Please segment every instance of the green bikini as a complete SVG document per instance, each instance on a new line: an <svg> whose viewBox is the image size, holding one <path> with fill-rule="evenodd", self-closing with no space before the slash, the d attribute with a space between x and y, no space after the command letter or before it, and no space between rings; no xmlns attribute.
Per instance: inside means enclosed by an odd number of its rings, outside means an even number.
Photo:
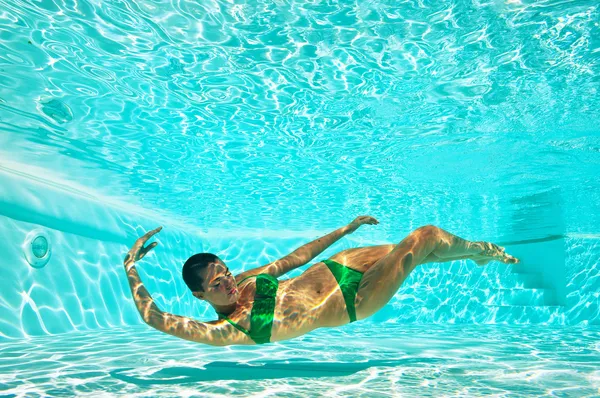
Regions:
<svg viewBox="0 0 600 398"><path fill-rule="evenodd" d="M253 307L251 311L250 331L244 328L231 320L224 314L218 313L220 319L225 319L236 328L247 335L257 344L262 344L270 342L271 333L275 307L276 295L279 283L275 277L267 274L260 274L247 277L237 283L239 285L248 278L256 277L256 289ZM356 321L356 314L354 302L356 295L363 273L352 269L332 260L322 260L332 273L337 281L344 298L351 323Z"/></svg>
<svg viewBox="0 0 600 398"><path fill-rule="evenodd" d="M230 319L224 314L218 313L220 319L225 319L236 328L247 335L258 344L262 344L270 342L271 332L275 307L276 295L278 287L278 280L273 276L266 274L257 274L259 275L250 276L241 280L238 284L239 285L248 278L256 277L256 288L253 306L251 312L251 317L250 330L247 330Z"/></svg>

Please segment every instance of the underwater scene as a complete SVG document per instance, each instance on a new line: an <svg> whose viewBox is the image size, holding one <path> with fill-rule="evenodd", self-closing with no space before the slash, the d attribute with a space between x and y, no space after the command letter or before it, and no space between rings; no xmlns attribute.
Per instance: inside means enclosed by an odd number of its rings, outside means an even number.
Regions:
<svg viewBox="0 0 600 398"><path fill-rule="evenodd" d="M596 0L309 1L41 0L0 0L0 396L15 397L246 397L532 397L600 397L600 6Z"/></svg>

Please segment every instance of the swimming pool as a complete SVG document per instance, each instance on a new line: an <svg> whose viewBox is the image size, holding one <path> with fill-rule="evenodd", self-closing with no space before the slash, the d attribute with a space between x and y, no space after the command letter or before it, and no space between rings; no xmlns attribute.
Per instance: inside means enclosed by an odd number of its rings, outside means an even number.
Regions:
<svg viewBox="0 0 600 398"><path fill-rule="evenodd" d="M600 231L600 183L599 8L595 1L480 2L238 3L54 1L0 1L0 271L0 392L17 396L124 395L157 396L257 395L286 396L345 395L358 396L592 396L600 394ZM319 259L351 247L397 242L420 225L434 224L467 239L494 241L522 260L516 267L495 262L481 268L464 261L423 265L413 272L387 306L369 319L336 329L321 329L292 340L260 346L218 348L181 341L144 326L133 304L121 262L130 245L144 232L163 224L158 247L138 265L141 278L162 310L206 320L216 318L214 311L190 294L180 277L182 263L194 252L219 253L236 272L263 265L347 223L361 213L378 217L380 225L366 226L327 249Z"/></svg>

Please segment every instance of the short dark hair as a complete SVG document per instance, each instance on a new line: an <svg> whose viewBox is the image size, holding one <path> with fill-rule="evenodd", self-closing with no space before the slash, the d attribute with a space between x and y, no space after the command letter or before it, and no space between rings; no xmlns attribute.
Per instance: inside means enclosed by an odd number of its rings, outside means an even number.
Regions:
<svg viewBox="0 0 600 398"><path fill-rule="evenodd" d="M200 272L207 267L209 263L216 261L220 259L215 255L210 253L199 253L190 257L183 266L182 271L182 276L184 281L190 290L194 292L197 291L203 291L202 284L204 280Z"/></svg>

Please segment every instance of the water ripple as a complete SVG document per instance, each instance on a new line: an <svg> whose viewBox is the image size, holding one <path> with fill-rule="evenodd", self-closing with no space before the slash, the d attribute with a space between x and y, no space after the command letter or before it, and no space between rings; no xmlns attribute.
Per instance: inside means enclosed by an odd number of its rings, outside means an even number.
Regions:
<svg viewBox="0 0 600 398"><path fill-rule="evenodd" d="M411 215L401 203L386 209L380 203L418 192L444 191L449 195L497 195L504 200L503 214L518 210L511 199L527 196L539 180L562 187L570 229L598 225L594 216L582 221L570 216L581 212L585 205L576 199L577 187L593 180L591 157L579 162L566 142L585 142L598 133L594 122L600 119L597 90L598 60L598 5L592 0L564 3L541 0L533 2L496 2L452 3L368 1L353 6L304 2L238 4L216 1L207 3L181 2L0 2L0 97L5 101L0 114L1 127L12 134L5 150L41 166L62 172L81 183L167 210L190 223L192 213L212 224L222 221L221 200L239 196L252 186L251 195L262 195L257 205L271 228L299 228L316 223L314 215L326 211L331 226L346 218L348 200L399 221ZM257 209L231 198L231 224L252 227ZM69 165L61 171L52 153L66 155L65 164L83 162L89 169L105 169L111 174L69 173ZM220 183L232 190L215 202L196 194L183 201L180 192L207 192ZM303 198L302 211L287 221L283 209L298 207L297 198ZM367 180L375 193L370 200L360 197ZM324 194L331 182L345 195ZM490 226L489 234L500 234L508 225ZM498 192L498 184L509 181L512 189ZM423 208L422 223L430 219ZM439 171L462 171L453 176Z"/></svg>
<svg viewBox="0 0 600 398"><path fill-rule="evenodd" d="M598 331L569 328L535 330L515 327L458 326L428 327L426 332L419 327L404 326L401 331L392 326L376 326L369 328L367 334L378 336L376 341L366 335L364 328L357 327L333 333L315 332L297 342L281 343L258 347L231 347L226 349L196 345L143 328L118 329L91 333L70 333L67 338L42 337L25 341L0 344L2 376L0 382L4 393L20 395L64 395L95 396L99 393L137 395L202 395L227 396L240 393L290 395L301 397L327 394L365 396L489 395L493 394L519 397L550 394L557 395L596 396L600 387L598 352ZM346 342L349 338L354 342L350 347Z"/></svg>

